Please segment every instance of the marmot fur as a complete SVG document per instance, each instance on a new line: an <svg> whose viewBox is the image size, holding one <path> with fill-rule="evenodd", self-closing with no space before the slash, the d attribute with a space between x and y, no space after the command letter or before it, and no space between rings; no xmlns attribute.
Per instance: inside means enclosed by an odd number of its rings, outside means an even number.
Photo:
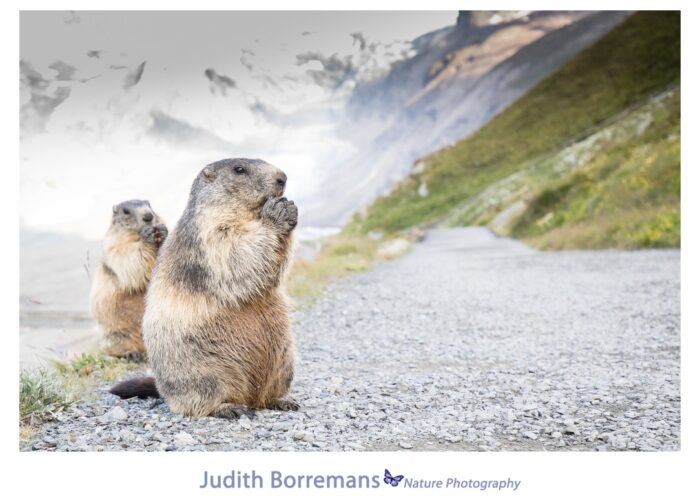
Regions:
<svg viewBox="0 0 700 500"><path fill-rule="evenodd" d="M91 311L98 323L102 334L101 347L106 354L119 357L137 358L145 351L141 331L141 325L144 311L145 295L158 250L167 235L167 229L158 216L152 210L148 201L140 200L129 200L114 206L111 225L105 237L102 257L93 281L90 296Z"/></svg>
<svg viewBox="0 0 700 500"><path fill-rule="evenodd" d="M194 416L236 417L252 408L296 410L298 405L286 397L293 377L294 350L286 296L280 287L291 256L291 234L297 223L297 207L283 196L287 176L280 170L261 160L227 159L207 165L194 180L185 212L166 241L159 255L148 292L143 326L144 338L154 378L133 379L117 385L110 391L120 397L149 396L157 390L174 412Z"/></svg>

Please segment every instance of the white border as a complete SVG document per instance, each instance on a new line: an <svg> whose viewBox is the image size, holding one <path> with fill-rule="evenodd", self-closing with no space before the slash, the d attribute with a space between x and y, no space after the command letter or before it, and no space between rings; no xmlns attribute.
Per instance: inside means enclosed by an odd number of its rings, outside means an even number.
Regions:
<svg viewBox="0 0 700 500"><path fill-rule="evenodd" d="M57 10L55 1L3 2L2 15L2 64L7 69L0 81L3 106L2 135L5 166L2 170L0 205L4 219L3 243L0 247L3 268L2 305L2 380L5 403L1 418L2 447L7 469L1 490L5 498L104 498L191 498L195 495L246 498L257 497L255 490L198 490L203 470L219 471L257 469L261 475L274 468L290 473L379 473L386 467L408 474L435 478L447 474L470 478L515 478L524 482L516 493L463 490L361 490L363 496L391 495L416 496L516 495L525 498L627 498L634 496L671 498L694 498L698 495L691 466L698 458L698 332L698 265L697 200L699 159L697 146L698 80L697 55L691 47L700 47L697 8L692 1L592 1L584 2L524 1L460 2L442 0L389 2L376 0L304 1L291 2L260 0L253 2L202 0L195 3L123 0L119 2L74 1L69 8L76 10L145 9L166 10L390 10L396 8L417 10L490 9L637 9L682 9L682 88L689 89L682 97L682 136L693 139L682 143L682 427L680 452L637 453L527 452L459 453L455 452L339 453L104 453L63 454L19 453L17 449L18 306L18 221L19 151L17 67L19 48L19 10ZM351 490L265 490L258 492L265 496L281 496L286 498L357 497L359 492Z"/></svg>

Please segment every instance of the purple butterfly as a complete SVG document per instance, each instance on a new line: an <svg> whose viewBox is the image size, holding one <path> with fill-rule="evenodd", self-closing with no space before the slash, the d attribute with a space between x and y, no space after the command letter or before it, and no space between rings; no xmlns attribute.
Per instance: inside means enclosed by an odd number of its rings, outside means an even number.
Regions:
<svg viewBox="0 0 700 500"><path fill-rule="evenodd" d="M384 474L384 481L386 484L390 484L394 487L398 486L399 482L405 477L402 475L398 475L394 477L393 477L387 469L385 469Z"/></svg>

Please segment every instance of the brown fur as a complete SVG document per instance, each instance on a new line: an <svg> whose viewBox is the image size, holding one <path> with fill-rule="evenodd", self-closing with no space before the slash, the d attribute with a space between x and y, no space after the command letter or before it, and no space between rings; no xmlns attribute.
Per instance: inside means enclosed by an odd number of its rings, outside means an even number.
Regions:
<svg viewBox="0 0 700 500"><path fill-rule="evenodd" d="M132 201L115 206L112 224L105 238L102 258L93 280L90 297L91 311L98 323L102 334L101 348L106 354L114 356L135 356L145 351L141 330L141 326L145 305L145 293L156 258L159 246L167 231L158 218L145 203L137 205ZM150 213L153 218L147 223L140 218L146 213ZM126 205L130 214L116 213ZM152 231L153 227L159 227L158 232Z"/></svg>
<svg viewBox="0 0 700 500"><path fill-rule="evenodd" d="M297 221L296 206L281 196L286 178L280 170L259 160L226 160L207 166L194 181L188 207L160 252L148 292L143 327L145 342L158 391L166 400L172 411L187 415L228 417L237 416L241 407L287 409L297 409L297 404L285 398L293 377L294 349L290 326L287 299L280 286L291 255L291 232ZM236 167L246 173L235 173Z"/></svg>

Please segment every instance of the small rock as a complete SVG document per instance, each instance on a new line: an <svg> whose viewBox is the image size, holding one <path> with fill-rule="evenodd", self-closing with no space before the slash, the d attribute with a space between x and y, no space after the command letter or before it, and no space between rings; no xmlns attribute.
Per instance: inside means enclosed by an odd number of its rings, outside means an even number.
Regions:
<svg viewBox="0 0 700 500"><path fill-rule="evenodd" d="M564 431L565 434L574 435L580 435L580 432L576 426L572 425L567 425Z"/></svg>
<svg viewBox="0 0 700 500"><path fill-rule="evenodd" d="M246 430L251 430L252 428L252 424L249 418L245 415L241 415L238 420L239 426Z"/></svg>
<svg viewBox="0 0 700 500"><path fill-rule="evenodd" d="M126 420L128 416L125 410L120 406L115 406L102 416L99 419L101 423L119 422Z"/></svg>
<svg viewBox="0 0 700 500"><path fill-rule="evenodd" d="M412 449L413 447L413 445L412 444L408 442L403 441L398 443L399 447L403 448L404 449Z"/></svg>
<svg viewBox="0 0 700 500"><path fill-rule="evenodd" d="M135 437L134 433L127 429L121 429L119 432L119 436L121 440L127 442L127 443L133 441Z"/></svg>
<svg viewBox="0 0 700 500"><path fill-rule="evenodd" d="M623 449L627 448L627 439L620 437L613 437L611 443L610 443L614 448L619 449Z"/></svg>
<svg viewBox="0 0 700 500"><path fill-rule="evenodd" d="M277 421L279 422L275 422L272 426L272 431L287 431L291 429L292 425L292 423L288 421Z"/></svg>
<svg viewBox="0 0 700 500"><path fill-rule="evenodd" d="M190 446L196 444L195 438L190 434L184 431L181 431L174 436L174 443L177 447L181 447Z"/></svg>
<svg viewBox="0 0 700 500"><path fill-rule="evenodd" d="M298 431L294 433L293 438L296 440L308 442L312 442L314 441L314 437L312 433L307 431Z"/></svg>
<svg viewBox="0 0 700 500"><path fill-rule="evenodd" d="M407 240L402 238L395 238L382 243L377 250L377 257L385 259L392 259L408 251L411 246Z"/></svg>

